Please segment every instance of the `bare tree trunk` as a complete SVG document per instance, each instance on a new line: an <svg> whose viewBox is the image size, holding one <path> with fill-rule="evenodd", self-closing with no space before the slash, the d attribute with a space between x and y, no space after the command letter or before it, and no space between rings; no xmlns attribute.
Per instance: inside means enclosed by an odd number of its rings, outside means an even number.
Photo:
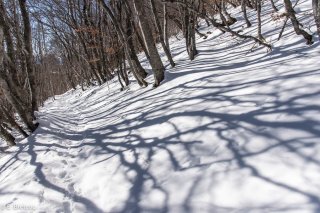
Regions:
<svg viewBox="0 0 320 213"><path fill-rule="evenodd" d="M237 19L231 16L228 12L226 6L226 2L223 0L221 2L221 4L222 10L225 15L227 18L228 25L231 25L235 23L236 21L237 23Z"/></svg>
<svg viewBox="0 0 320 213"><path fill-rule="evenodd" d="M124 43L125 47L125 54L131 68L134 76L138 82L140 86L147 86L148 84L144 79L144 78L140 73L136 72L136 70L134 64L135 63L133 59L130 56L130 47L128 43L128 39L122 28L117 21L113 13L109 7L108 7L104 1L105 0L97 0L98 2L110 18L114 26L121 41Z"/></svg>
<svg viewBox="0 0 320 213"><path fill-rule="evenodd" d="M275 5L273 0L270 0L270 2L275 13L276 12L278 11L278 10L276 6Z"/></svg>
<svg viewBox="0 0 320 213"><path fill-rule="evenodd" d="M125 55L124 51L121 51L119 55L119 61L120 75L123 80L124 81L126 86L128 86L130 83L127 73L125 59Z"/></svg>
<svg viewBox="0 0 320 213"><path fill-rule="evenodd" d="M6 98L9 102L15 109L23 121L31 131L34 131L36 128L32 121L32 117L28 117L29 113L28 114L29 111L25 109L24 108L19 100L20 99L16 97L16 95L12 93L9 86L7 81L7 77L3 66L4 62L4 50L3 45L4 35L4 31L3 33L4 28L1 21L0 22L0 85Z"/></svg>
<svg viewBox="0 0 320 213"><path fill-rule="evenodd" d="M133 39L132 24L133 24L130 19L132 19L132 17L128 14L126 26L126 33L128 45L130 53L130 57L135 67L137 73L144 78L148 75L147 74L145 70L142 66L137 56L134 46Z"/></svg>
<svg viewBox="0 0 320 213"><path fill-rule="evenodd" d="M188 10L190 10L196 13L201 17L208 20L212 25L212 26L217 28L221 30L223 32L228 32L235 36L239 38L248 39L250 39L266 47L271 50L272 46L264 41L260 40L259 39L255 37L250 35L246 35L240 34L234 31L229 28L225 27L221 24L217 22L216 21L215 19L210 17L206 15L204 15L195 10L187 4L184 2L180 2L174 2L180 5L182 5L188 8ZM162 0L167 2L169 1L167 0ZM183 27L182 28L183 30Z"/></svg>
<svg viewBox="0 0 320 213"><path fill-rule="evenodd" d="M313 43L312 39L312 35L308 34L307 32L302 29L300 29L300 24L295 15L295 12L292 6L292 4L290 0L284 0L285 8L287 12L288 17L289 16L292 23L295 31L297 35L301 35L305 38L306 42L306 44L311 45Z"/></svg>
<svg viewBox="0 0 320 213"><path fill-rule="evenodd" d="M5 139L5 142L6 140L8 146L14 146L16 145L15 140L15 139L4 127L3 128L1 124L0 126L0 134L3 139Z"/></svg>
<svg viewBox="0 0 320 213"><path fill-rule="evenodd" d="M190 23L188 25L188 34L189 36L188 41L189 39L188 44L189 56L190 60L193 60L196 54L197 56L198 52L196 48L195 28L195 22L196 20L195 15L196 14L192 13L188 15L190 15L190 20L189 18Z"/></svg>
<svg viewBox="0 0 320 213"><path fill-rule="evenodd" d="M263 36L262 35L262 31L261 27L262 29L261 22L261 1L259 0L257 0L257 14L258 30L258 36L259 40L265 40Z"/></svg>
<svg viewBox="0 0 320 213"><path fill-rule="evenodd" d="M14 64L16 61L16 55L14 51L14 44L13 39L10 32L10 27L8 21L8 17L5 10L3 1L1 0L0 1L0 21L3 26L4 36L7 48L7 54L10 59L10 65ZM12 76L13 81L17 83L19 82L18 80L17 73L17 69L13 68L10 73ZM20 45L20 39L17 39L17 44ZM19 45L18 48L21 48Z"/></svg>
<svg viewBox="0 0 320 213"><path fill-rule="evenodd" d="M169 60L171 67L174 67L175 65L174 60L173 62L172 56L169 49L168 49L164 39L163 34L160 23L156 8L154 0L150 0L153 16L155 23L156 28L159 39L163 49L166 55L168 60Z"/></svg>
<svg viewBox="0 0 320 213"><path fill-rule="evenodd" d="M6 98L9 102L15 109L23 121L31 131L34 131L36 129L36 125L32 123L32 118L30 114L25 112L25 108L18 103L15 97L11 92L9 88L8 84L4 78L3 77L2 71L0 71L1 72L0 81L0 85L3 90L4 94Z"/></svg>
<svg viewBox="0 0 320 213"><path fill-rule="evenodd" d="M133 0L136 13L138 17L139 23L140 28L141 28L144 41L146 45L146 47L150 56L150 63L153 70L154 76L155 81L154 86L155 87L159 86L160 84L164 79L164 67L154 41L153 38L152 32L149 25L146 12L145 12L143 0Z"/></svg>
<svg viewBox="0 0 320 213"><path fill-rule="evenodd" d="M184 35L186 43L186 46L189 57L190 60L194 60L196 54L197 56L198 52L196 48L195 34L196 16L194 11L190 11L187 5L187 1L185 0L181 3L183 3L183 6L180 7L181 18L183 35ZM194 0L192 0L191 5L194 6Z"/></svg>
<svg viewBox="0 0 320 213"><path fill-rule="evenodd" d="M249 20L247 16L247 9L246 11L247 0L242 0L241 5L242 10L243 14L247 27L248 28L252 26L250 21Z"/></svg>
<svg viewBox="0 0 320 213"><path fill-rule="evenodd" d="M318 0L313 0L312 2L313 12L315 20L315 21L317 28L318 38L320 41L320 1Z"/></svg>
<svg viewBox="0 0 320 213"><path fill-rule="evenodd" d="M134 31L134 33L145 54L145 55L149 62L150 61L150 57L144 42L134 21L134 18L131 11L130 6L126 0L125 3L125 11L127 16L126 19L127 19L126 23L128 42L130 47L131 56L135 63L138 68L138 70L144 78L148 75L147 74L144 68L143 69L134 50L133 32L131 31ZM121 1L120 3L120 9L121 7ZM120 20L119 23L121 23Z"/></svg>
<svg viewBox="0 0 320 213"><path fill-rule="evenodd" d="M5 108L7 107L1 106L1 110L2 112L1 117L2 115L5 119L11 126L19 131L21 135L25 136L23 137L28 137L28 135L23 129L16 121L12 112L11 114L8 109Z"/></svg>
<svg viewBox="0 0 320 213"><path fill-rule="evenodd" d="M164 16L163 21L163 28L164 28L163 32L164 40L165 44L170 51L169 37L168 32L168 18L167 3L163 3L163 12Z"/></svg>
<svg viewBox="0 0 320 213"><path fill-rule="evenodd" d="M12 146L15 145L14 138L11 134L9 134L0 124L0 134L7 142L8 146ZM3 27L4 26L0 25L0 72L3 72L2 68L3 64L3 59L4 53L2 43L3 45L4 36L3 31Z"/></svg>
<svg viewBox="0 0 320 213"><path fill-rule="evenodd" d="M258 1L262 1L260 0L254 0L254 7L256 11L258 6Z"/></svg>
<svg viewBox="0 0 320 213"><path fill-rule="evenodd" d="M29 16L27 9L26 2L26 0L19 0L19 3L23 21L24 29L24 39L26 55L26 61L27 71L30 89L31 102L31 106L32 112L37 111L38 111L37 91L36 87L35 72L33 64L34 64L33 56L32 41L31 28Z"/></svg>
<svg viewBox="0 0 320 213"><path fill-rule="evenodd" d="M140 45L143 50L148 61L150 61L150 57L146 47L142 38L140 34L138 29L134 23L132 23L133 27L134 27L134 31L137 39Z"/></svg>
<svg viewBox="0 0 320 213"><path fill-rule="evenodd" d="M118 79L118 80L121 86L121 89L119 90L123 91L124 90L124 86L121 80L120 73L119 75L120 70L118 70L116 71ZM118 67L118 69L119 69L119 68Z"/></svg>

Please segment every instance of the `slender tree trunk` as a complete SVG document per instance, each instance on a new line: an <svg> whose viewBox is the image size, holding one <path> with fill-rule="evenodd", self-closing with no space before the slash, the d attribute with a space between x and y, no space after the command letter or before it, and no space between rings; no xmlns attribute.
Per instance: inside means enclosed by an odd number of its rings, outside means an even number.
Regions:
<svg viewBox="0 0 320 213"><path fill-rule="evenodd" d="M185 0L183 2L184 5L180 7L182 24L183 34L185 38L186 43L186 47L189 57L190 60L194 60L196 54L197 56L198 52L196 48L195 33L195 28L196 22L195 24L196 18L195 14L193 11L189 11L189 9L187 5L187 1ZM194 5L194 1L192 1L191 4Z"/></svg>
<svg viewBox="0 0 320 213"><path fill-rule="evenodd" d="M5 142L6 140L8 146L14 146L16 145L15 140L15 139L4 127L3 128L1 124L0 126L0 134L3 139L5 139Z"/></svg>
<svg viewBox="0 0 320 213"><path fill-rule="evenodd" d="M168 49L166 43L165 45L165 40L163 36L163 33L161 27L159 18L157 12L154 0L150 0L152 10L156 28L159 38L161 44L164 51L168 59L172 68L173 66L174 68L175 64L173 60L172 56L170 52L170 49Z"/></svg>
<svg viewBox="0 0 320 213"><path fill-rule="evenodd" d="M6 141L9 147L15 145L14 138L11 134L9 134L0 124L0 134ZM0 25L0 72L3 72L3 59L4 53L2 43L3 45L4 36L3 31L3 27L4 26Z"/></svg>
<svg viewBox="0 0 320 213"><path fill-rule="evenodd" d="M170 50L169 38L168 31L168 18L167 3L163 3L163 12L164 16L163 21L163 28L164 28L163 32L164 40L166 47Z"/></svg>
<svg viewBox="0 0 320 213"><path fill-rule="evenodd" d="M278 12L278 10L276 6L275 5L273 0L270 0L270 2L274 11L274 12Z"/></svg>
<svg viewBox="0 0 320 213"><path fill-rule="evenodd" d="M221 2L221 4L222 10L225 15L227 18L228 25L231 25L235 23L236 21L237 23L237 19L231 16L228 12L226 6L226 2L223 0Z"/></svg>
<svg viewBox="0 0 320 213"><path fill-rule="evenodd" d="M134 46L133 35L133 31L135 31L135 35L136 35L139 42L141 42L141 45L146 55L146 57L149 61L150 57L144 44L141 37L140 38L139 30L137 30L137 29L134 22L134 18L132 15L132 11L129 9L130 7L127 1L125 3L125 11L127 16L126 25L126 34L128 42L131 60L135 66L136 72L140 77L141 75L143 79L146 78L147 74L147 73L143 67L142 66L137 56L137 53Z"/></svg>
<svg viewBox="0 0 320 213"><path fill-rule="evenodd" d="M147 86L148 84L144 79L144 78L140 73L136 72L136 70L134 64L135 63L133 59L130 56L130 47L128 43L128 39L122 28L118 22L117 21L113 13L109 7L108 7L104 1L105 0L97 0L98 2L110 18L114 26L121 41L124 43L125 47L125 54L131 68L134 76L138 82L140 86Z"/></svg>
<svg viewBox="0 0 320 213"><path fill-rule="evenodd" d="M243 14L247 27L248 28L252 26L250 21L249 20L247 16L247 12L246 8L247 2L249 0L242 0L241 5L242 10Z"/></svg>
<svg viewBox="0 0 320 213"><path fill-rule="evenodd" d="M164 67L154 41L153 38L152 32L148 22L147 15L144 8L144 4L143 0L133 0L135 10L139 20L139 24L142 31L143 38L146 45L146 47L150 56L150 63L153 70L154 76L155 81L154 86L155 87L159 86L160 84L164 79Z"/></svg>
<svg viewBox="0 0 320 213"><path fill-rule="evenodd" d="M121 86L121 91L123 91L124 87L123 83L122 82L120 77L119 70L116 71L118 79L118 80Z"/></svg>
<svg viewBox="0 0 320 213"><path fill-rule="evenodd" d="M320 41L320 1L318 0L313 0L312 2L313 12L315 20L315 21L317 28L318 38Z"/></svg>
<svg viewBox="0 0 320 213"><path fill-rule="evenodd" d="M312 39L312 35L308 34L307 32L302 29L300 29L300 24L295 15L295 12L292 6L292 4L290 0L284 0L285 8L290 19L293 25L295 31L297 35L301 35L305 38L306 42L306 44L311 45L313 43Z"/></svg>
<svg viewBox="0 0 320 213"><path fill-rule="evenodd" d="M23 129L16 121L12 113L9 112L6 108L2 106L1 109L3 113L2 117L3 116L5 117L7 122L10 123L11 126L19 131L21 135L25 136L23 137L28 137L28 135Z"/></svg>
<svg viewBox="0 0 320 213"><path fill-rule="evenodd" d="M0 21L2 26L3 24L4 36L5 40L7 49L7 54L10 59L10 65L12 65L16 63L16 55L14 49L14 44L10 29L10 27L8 21L9 19L6 13L6 9L5 11L3 0L0 0ZM10 73L14 82L18 83L17 70L15 67L10 71ZM21 45L22 47L20 40L17 35L17 48L20 49L21 49ZM18 52L21 54L21 51Z"/></svg>
<svg viewBox="0 0 320 213"><path fill-rule="evenodd" d="M31 103L31 108L32 112L38 111L38 99L37 101L38 96L36 86L37 88L35 77L33 54L32 42L31 27L30 20L28 10L27 12L26 0L19 0L19 2L24 28L24 39L26 55L26 65L30 89ZM33 117L35 119L34 114Z"/></svg>
<svg viewBox="0 0 320 213"><path fill-rule="evenodd" d="M123 52L123 57L121 59L121 63L123 66L122 72L119 74L123 74L120 76L122 77L124 81L126 86L128 86L130 83L127 72L127 69L125 61L125 52Z"/></svg>
<svg viewBox="0 0 320 213"><path fill-rule="evenodd" d="M0 85L6 98L9 102L14 108L21 118L22 120L32 132L33 131L36 129L36 125L32 123L32 117L29 115L30 114L25 112L25 108L18 103L15 97L11 92L9 88L8 84L4 78L3 79L3 74L1 74L0 79Z"/></svg>
<svg viewBox="0 0 320 213"><path fill-rule="evenodd" d="M131 20L129 19L132 17L128 17L127 21L126 30L127 28L126 32L128 43L129 48L130 52L130 57L131 59L134 63L136 69L139 74L144 78L148 75L147 74L145 70L142 66L137 56L134 45L133 40L133 36Z"/></svg>
<svg viewBox="0 0 320 213"><path fill-rule="evenodd" d="M256 11L258 6L258 1L262 1L260 0L254 0L254 7Z"/></svg>
<svg viewBox="0 0 320 213"><path fill-rule="evenodd" d="M188 26L188 30L189 40L188 38L189 42L188 41L189 56L190 60L194 60L194 58L198 53L197 49L196 48L195 28L196 21L195 14L191 13L190 16L190 22Z"/></svg>
<svg viewBox="0 0 320 213"><path fill-rule="evenodd" d="M259 0L257 0L257 14L258 30L258 36L259 40L264 40L264 37L262 35L262 31L261 16L261 1Z"/></svg>
<svg viewBox="0 0 320 213"><path fill-rule="evenodd" d="M4 28L1 21L0 22L0 85L6 98L9 102L15 109L23 121L31 131L34 131L36 128L32 121L32 117L28 117L29 113L24 108L13 93L11 91L7 81L7 77L3 66L4 62L4 54L5 54L3 46L4 34Z"/></svg>
<svg viewBox="0 0 320 213"><path fill-rule="evenodd" d="M134 28L134 31L137 39L140 45L143 50L148 61L150 61L150 57L145 45L143 40L139 32L139 30L134 23L131 23Z"/></svg>

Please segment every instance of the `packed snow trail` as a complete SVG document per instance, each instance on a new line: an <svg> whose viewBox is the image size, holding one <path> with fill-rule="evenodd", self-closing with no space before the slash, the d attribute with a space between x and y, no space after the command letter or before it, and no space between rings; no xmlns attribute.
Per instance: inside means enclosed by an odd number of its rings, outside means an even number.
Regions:
<svg viewBox="0 0 320 213"><path fill-rule="evenodd" d="M112 81L109 92L108 85L90 88L85 91L75 90L49 100L37 115L40 125L34 134L17 146L6 151L6 155L0 159L0 211L30 210L32 212L224 212L320 212L320 79L319 42L307 47L302 38L294 34L289 24L280 42L275 42L282 24L277 22L268 22L264 20L263 33L274 44L273 52L268 52L264 47L257 47L251 52L252 42L248 40L230 40L230 35L214 31L205 39L198 38L197 43L199 54L194 61L189 61L185 52L184 41L172 40L172 51L178 66L167 70L165 82L156 90L149 87L142 89L135 82L125 91L119 93L119 86ZM310 12L309 1L302 1L297 7L302 14ZM312 16L300 20L304 26L309 26L315 32ZM248 34L255 34L256 28L244 29ZM235 24L234 29L241 29L241 22ZM201 31L206 32L213 29L203 27ZM264 10L265 18L272 10ZM147 61L141 56L142 61Z"/></svg>

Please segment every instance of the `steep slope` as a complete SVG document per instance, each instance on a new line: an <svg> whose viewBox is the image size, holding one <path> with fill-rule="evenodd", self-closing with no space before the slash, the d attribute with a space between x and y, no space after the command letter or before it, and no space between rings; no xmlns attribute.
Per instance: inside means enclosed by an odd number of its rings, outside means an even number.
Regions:
<svg viewBox="0 0 320 213"><path fill-rule="evenodd" d="M275 42L283 22L277 20L270 22L271 9L263 9L263 32L268 41L273 44L273 51L269 52L263 47L256 46L249 40L230 39L230 35L203 26L201 32L213 31L206 39L198 38L199 54L194 61L188 61L183 40L172 39L172 50L177 66L172 69L167 67L166 80L158 89L140 88L134 82L127 91L120 92L116 82L87 89L84 93L80 90L72 91L48 101L38 114L40 125L35 133L16 147L8 150L6 155L0 159L0 212L15 210L57 212L320 212L320 114L319 42L307 47L302 38L294 34L289 24L281 41ZM304 14L301 22L315 32L312 16L304 15L310 13L310 1L301 1L297 7L300 14ZM243 22L238 8L235 12L239 21L233 27L240 30ZM246 33L255 35L256 28L243 29ZM255 23L254 11L250 11L250 19ZM142 55L141 60L147 62ZM147 80L152 82L152 76Z"/></svg>

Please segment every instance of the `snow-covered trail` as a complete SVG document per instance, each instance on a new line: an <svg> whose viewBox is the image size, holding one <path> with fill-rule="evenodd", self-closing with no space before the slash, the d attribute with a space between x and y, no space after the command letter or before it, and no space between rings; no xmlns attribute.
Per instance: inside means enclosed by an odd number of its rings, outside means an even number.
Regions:
<svg viewBox="0 0 320 213"><path fill-rule="evenodd" d="M184 41L174 41L171 46L177 63L175 68L168 68L165 82L157 89L147 88L141 89L135 84L128 90L119 93L115 83L101 86L90 88L84 92L80 90L70 91L47 102L38 114L40 125L34 134L18 146L7 151L7 155L0 159L0 212L24 208L34 212L227 212L320 212L320 79L319 42L310 47L305 45L302 39L290 30L285 31L283 40L276 42L277 34L282 25L264 20L263 30L273 42L274 48L270 54L262 46L250 52L253 42L230 40L229 35L220 35L220 31L214 31L205 39L198 39L199 56L191 63L187 58L184 47ZM308 11L308 1L301 1L300 12ZM304 25L312 23L312 17L301 20ZM233 27L241 29L241 21ZM212 29L202 28L203 33Z"/></svg>

